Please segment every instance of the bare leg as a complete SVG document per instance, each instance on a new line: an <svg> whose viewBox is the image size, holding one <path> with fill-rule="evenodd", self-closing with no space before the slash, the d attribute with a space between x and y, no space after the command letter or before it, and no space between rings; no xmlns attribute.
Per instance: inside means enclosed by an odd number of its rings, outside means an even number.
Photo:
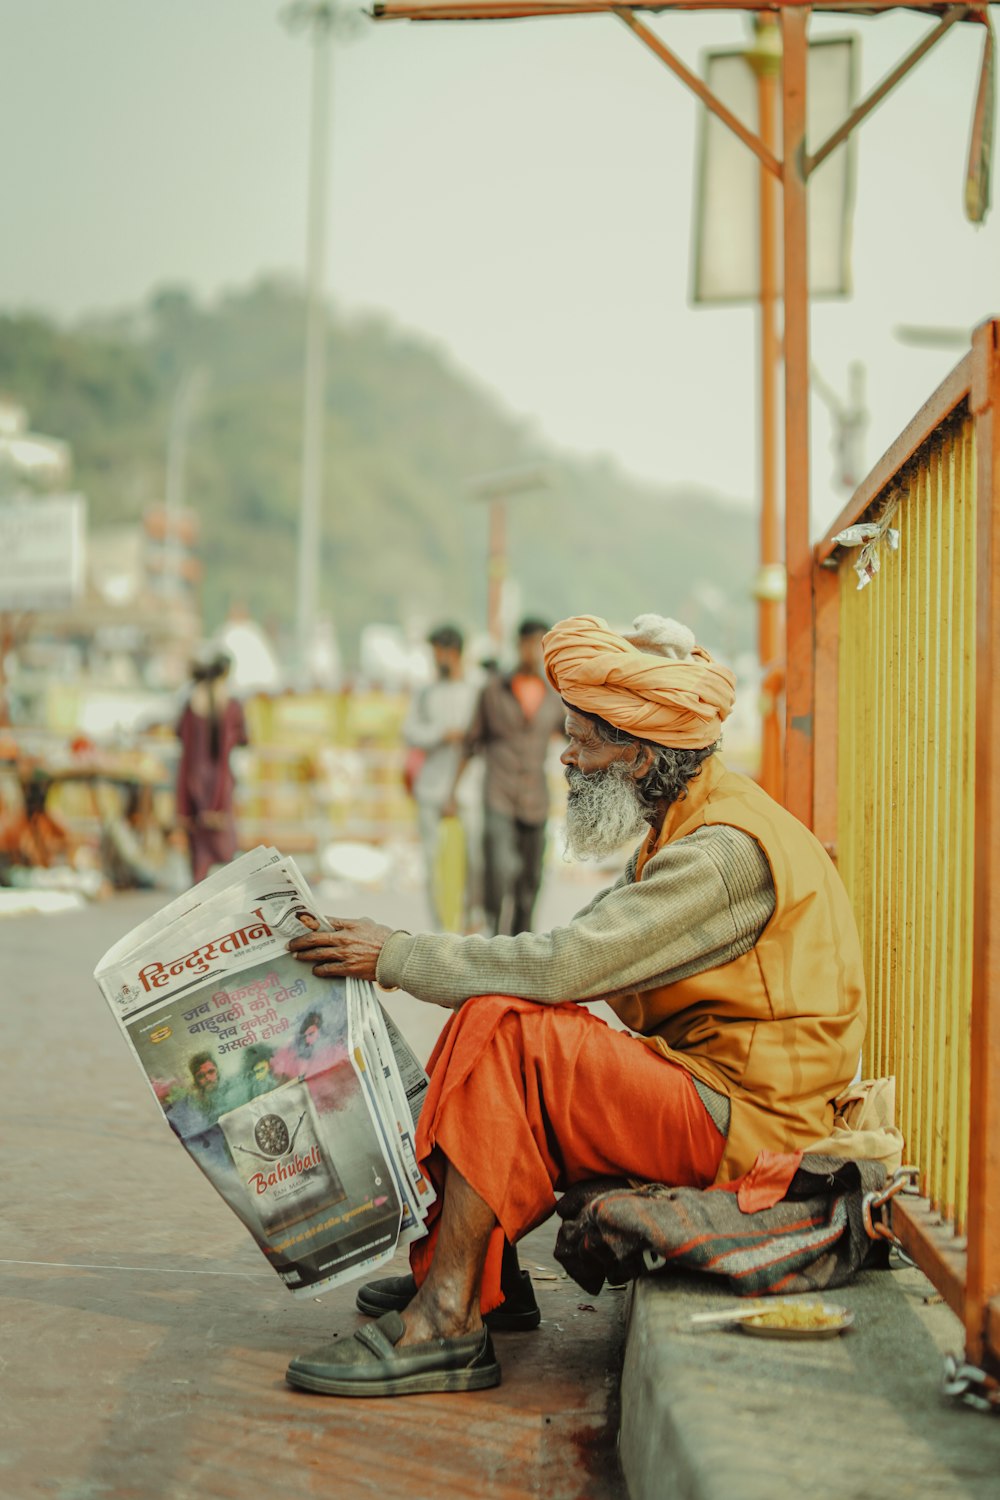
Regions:
<svg viewBox="0 0 1000 1500"><path fill-rule="evenodd" d="M404 1314L405 1331L399 1345L423 1342L441 1337L456 1337L473 1332L482 1326L480 1311L480 1285L490 1236L497 1222L493 1211L450 1162L446 1173L439 1233L429 1273Z"/></svg>

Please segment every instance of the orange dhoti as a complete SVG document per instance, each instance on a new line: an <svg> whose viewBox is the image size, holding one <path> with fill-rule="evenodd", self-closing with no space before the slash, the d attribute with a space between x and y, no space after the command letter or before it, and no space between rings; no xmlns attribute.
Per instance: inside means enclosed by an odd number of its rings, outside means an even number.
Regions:
<svg viewBox="0 0 1000 1500"><path fill-rule="evenodd" d="M446 1163L450 1162L493 1211L499 1224L491 1240L482 1282L481 1303L484 1313L502 1302L500 1267L504 1235L513 1243L554 1212L557 1191L595 1177L633 1178L701 1188L713 1183L725 1144L686 1072L633 1037L614 1029L576 1004L548 1005L496 995L472 998L447 1022L428 1064L430 1085L417 1130L416 1154L439 1192L429 1237L411 1246L411 1265L418 1282L424 1279L433 1255Z"/></svg>

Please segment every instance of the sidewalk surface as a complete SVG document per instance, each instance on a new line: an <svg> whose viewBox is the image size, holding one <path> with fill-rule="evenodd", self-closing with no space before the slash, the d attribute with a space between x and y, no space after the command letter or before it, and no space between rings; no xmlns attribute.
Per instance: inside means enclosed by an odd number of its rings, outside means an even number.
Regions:
<svg viewBox="0 0 1000 1500"><path fill-rule="evenodd" d="M340 1401L290 1391L282 1378L290 1354L358 1327L353 1284L305 1303L289 1297L237 1221L176 1145L89 975L100 953L164 899L136 895L75 912L0 921L3 1213L0 1217L0 1500L247 1500L273 1492L288 1500L446 1500L449 1495L504 1500L759 1500L1000 1500L1000 1420L951 1404L939 1392L944 1352L962 1350L960 1326L916 1270L871 1273L831 1297L856 1311L855 1328L835 1340L793 1343L754 1339L735 1331L691 1331L690 1313L730 1302L726 1290L687 1278L643 1280L632 1295L622 1375L625 1294L607 1291L592 1299L563 1276L550 1254L556 1228L544 1225L521 1246L544 1316L538 1334L496 1337L505 1380L498 1389L462 1396ZM333 895L326 909L418 928L425 922L419 894L405 891ZM418 1052L425 1057L446 1014L395 993L388 1002ZM544 926L565 920L594 890L556 871L538 914ZM623 1478L614 1449L620 1419Z"/></svg>
<svg viewBox="0 0 1000 1500"><path fill-rule="evenodd" d="M728 1307L737 1300L695 1278L650 1278L634 1284L621 1393L621 1458L630 1500L920 1500L997 1500L1000 1495L1000 1418L955 1404L940 1393L944 1354L963 1351L962 1327L942 1303L920 1271L908 1267L868 1273L822 1299L853 1310L855 1324L837 1338L794 1342L750 1337L738 1330L691 1328L691 1313Z"/></svg>
<svg viewBox="0 0 1000 1500"><path fill-rule="evenodd" d="M249 1500L262 1495L329 1500L428 1500L432 1496L613 1500L625 1493L614 1453L625 1294L591 1299L563 1276L549 1253L556 1229L545 1225L522 1246L522 1263L532 1271L544 1321L538 1333L496 1336L504 1381L498 1389L472 1394L390 1400L338 1400L292 1392L282 1378L290 1355L361 1326L351 1283L319 1299L300 1301L288 1295L245 1231L174 1141L93 980L92 968L107 946L166 899L139 895L53 916L23 916L0 921L0 1054L4 1059L0 1170L0 1500ZM420 895L352 895L334 912L375 915L405 926L424 926ZM395 994L388 1001L418 1051L425 1057L447 1013ZM585 903L590 891L576 886L549 898L549 922ZM384 1274L405 1272L404 1257Z"/></svg>

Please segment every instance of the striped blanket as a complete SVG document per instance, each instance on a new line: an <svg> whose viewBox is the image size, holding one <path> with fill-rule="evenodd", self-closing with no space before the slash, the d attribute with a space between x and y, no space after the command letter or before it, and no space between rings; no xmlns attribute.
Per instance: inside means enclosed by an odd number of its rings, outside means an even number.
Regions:
<svg viewBox="0 0 1000 1500"><path fill-rule="evenodd" d="M862 1269L887 1264L887 1241L872 1241L865 1232L862 1209L865 1194L881 1190L886 1176L880 1163L804 1155L781 1201L751 1213L743 1210L736 1192L715 1189L701 1190L647 1184L636 1187L610 1180L580 1184L567 1192L557 1207L562 1219L554 1254L580 1287L595 1295L607 1280L615 1285L649 1272L703 1272L725 1278L731 1292L749 1296L822 1290L843 1285Z"/></svg>

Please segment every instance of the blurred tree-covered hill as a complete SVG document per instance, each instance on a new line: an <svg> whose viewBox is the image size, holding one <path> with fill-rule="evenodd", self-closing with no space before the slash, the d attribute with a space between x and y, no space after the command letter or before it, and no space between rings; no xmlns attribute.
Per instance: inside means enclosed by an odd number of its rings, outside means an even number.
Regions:
<svg viewBox="0 0 1000 1500"><path fill-rule="evenodd" d="M380 319L329 319L325 508L320 603L333 617L348 662L362 624L375 621L423 626L449 616L475 631L485 624L486 506L469 495L473 477L524 463L545 463L550 486L512 499L508 509L509 557L525 611L554 617L588 611L622 622L647 609L679 615L707 642L731 655L752 644L753 614L748 592L756 566L756 531L751 512L674 475L659 488L630 478L612 462L554 451L428 339L411 335ZM299 501L304 303L298 286L271 278L202 306L181 288L161 291L140 310L67 328L33 315L0 316L0 390L28 407L33 427L72 443L76 486L88 496L92 526L136 518L163 498L166 444L172 402L183 379L204 372L188 440L185 501L201 515L206 625L211 629L238 603L279 633L294 621L296 522Z"/></svg>

